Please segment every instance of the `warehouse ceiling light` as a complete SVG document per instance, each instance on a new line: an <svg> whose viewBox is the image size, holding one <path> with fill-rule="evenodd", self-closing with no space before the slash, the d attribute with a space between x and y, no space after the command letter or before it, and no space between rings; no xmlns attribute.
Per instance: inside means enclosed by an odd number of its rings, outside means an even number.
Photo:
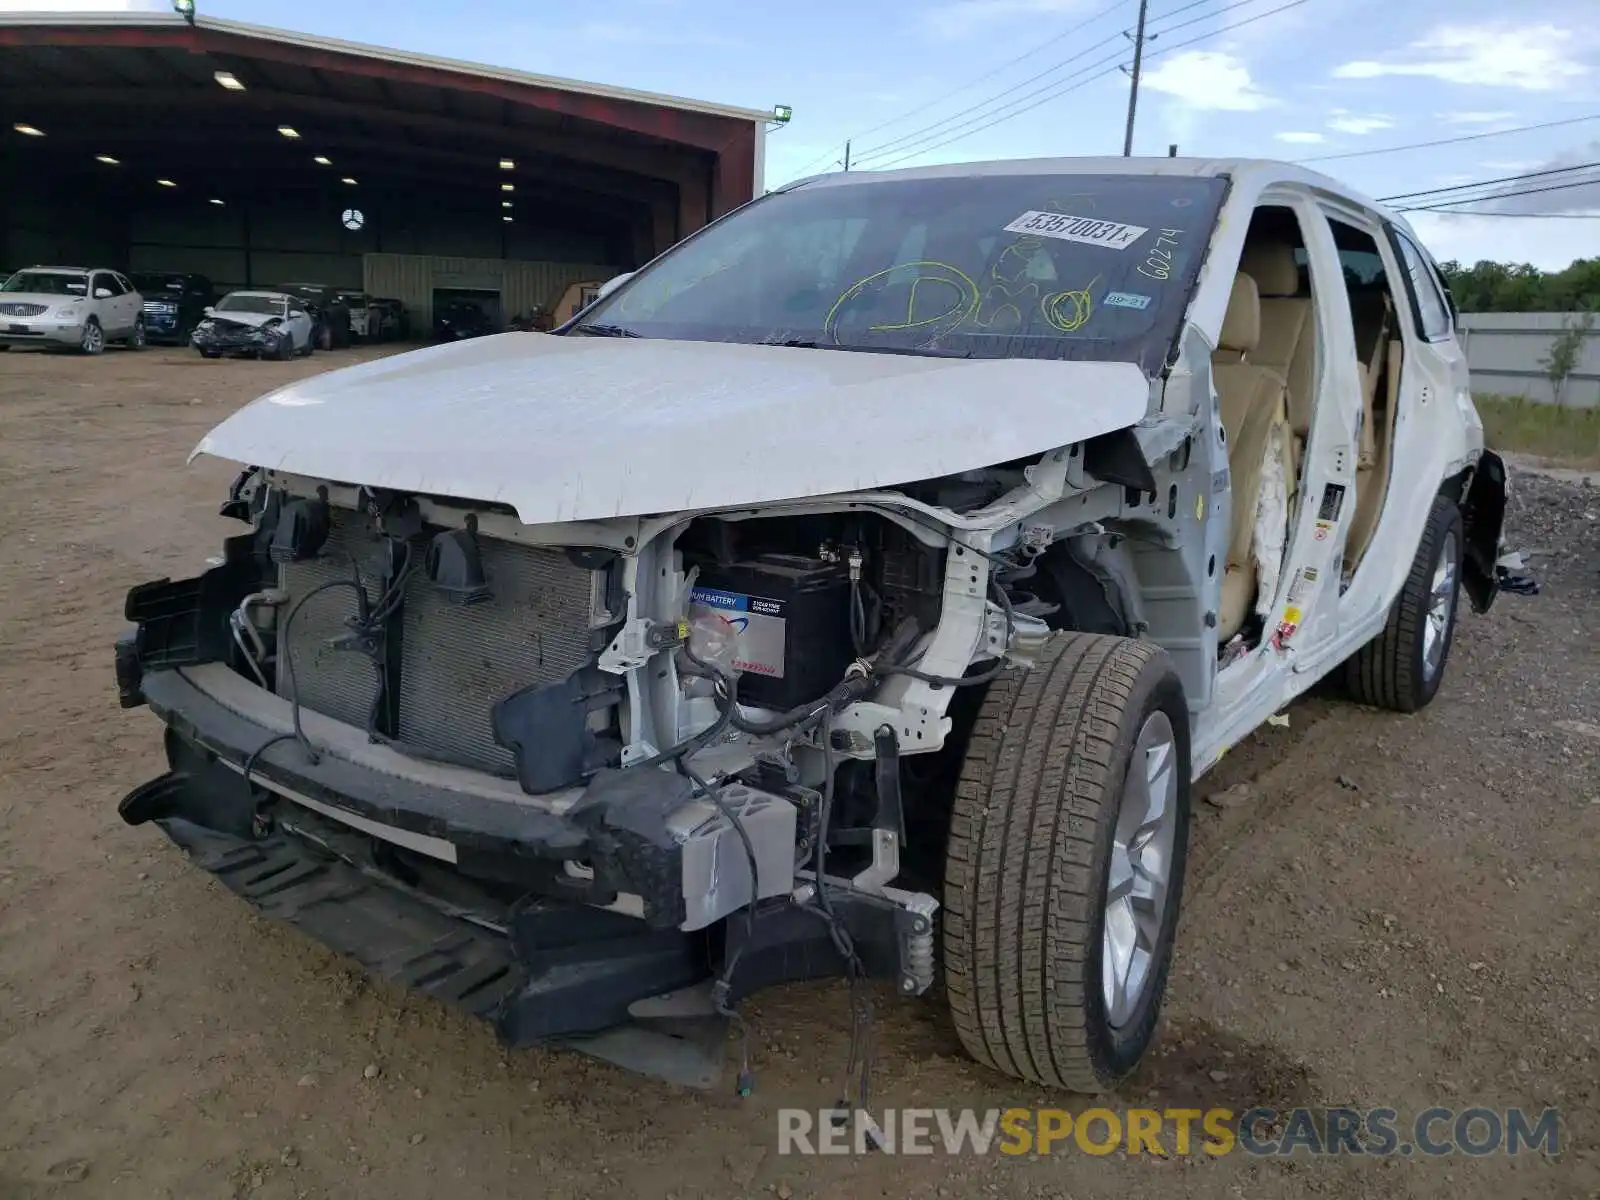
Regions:
<svg viewBox="0 0 1600 1200"><path fill-rule="evenodd" d="M502 200L502 207L508 209L513 206L513 202L509 200Z"/></svg>
<svg viewBox="0 0 1600 1200"><path fill-rule="evenodd" d="M317 155L312 159L317 165L327 166L331 165L331 159L322 155Z"/></svg>
<svg viewBox="0 0 1600 1200"><path fill-rule="evenodd" d="M513 217L508 215L503 217L503 221L507 223L513 223Z"/></svg>
<svg viewBox="0 0 1600 1200"><path fill-rule="evenodd" d="M341 183L352 186L357 186L357 179L347 176L341 179Z"/></svg>
<svg viewBox="0 0 1600 1200"><path fill-rule="evenodd" d="M510 183L503 183L500 185L502 192L514 192L514 185Z"/></svg>
<svg viewBox="0 0 1600 1200"><path fill-rule="evenodd" d="M169 188L174 188L177 186L175 182L164 178L160 178L155 181L159 184L158 185Z"/></svg>
<svg viewBox="0 0 1600 1200"><path fill-rule="evenodd" d="M95 156L97 162L109 165L120 165L120 161L115 157L104 154Z"/></svg>
<svg viewBox="0 0 1600 1200"><path fill-rule="evenodd" d="M277 131L283 136L290 139L298 139L300 136L299 132L291 126L285 125L281 125L277 127Z"/></svg>
<svg viewBox="0 0 1600 1200"><path fill-rule="evenodd" d="M226 202L218 198L210 198L208 201L209 204L217 206L224 206Z"/></svg>
<svg viewBox="0 0 1600 1200"><path fill-rule="evenodd" d="M246 90L244 84L230 72L217 70L214 74L214 80L223 88L232 91L241 91Z"/></svg>
<svg viewBox="0 0 1600 1200"><path fill-rule="evenodd" d="M13 125L13 129L18 133L28 136L35 137L41 137L45 136L44 132L36 127L26 123L18 122Z"/></svg>
<svg viewBox="0 0 1600 1200"><path fill-rule="evenodd" d="M503 158L499 160L499 168L506 170L510 170L514 169L514 160L507 158Z"/></svg>

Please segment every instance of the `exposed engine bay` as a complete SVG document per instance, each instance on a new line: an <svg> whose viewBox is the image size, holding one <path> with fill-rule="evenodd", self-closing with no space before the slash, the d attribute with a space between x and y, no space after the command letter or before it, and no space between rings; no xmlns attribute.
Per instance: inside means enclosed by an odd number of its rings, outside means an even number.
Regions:
<svg viewBox="0 0 1600 1200"><path fill-rule="evenodd" d="M137 630L117 647L124 704L147 703L167 720L170 772L124 799L125 820L155 820L196 856L281 855L291 880L320 862L371 875L498 934L492 952L517 979L561 941L563 974L517 984L517 1001L495 1002L494 1018L510 1041L586 1037L641 1018L640 999L709 985L711 1012L733 1017L737 998L775 982L833 974L891 979L905 996L931 987L945 836L969 704L1010 663L1027 665L1056 628L1139 637L1147 628L1130 529L1159 533L1178 510L1162 493L1088 479L1073 447L1049 459L876 493L763 505L759 508L530 527L504 508L248 469L238 477L221 512L249 525L199 579L138 586L126 603ZM338 925L311 931L358 958L369 945ZM482 964L440 968L440 979L478 978ZM1143 553L1171 557L1160 536Z"/></svg>

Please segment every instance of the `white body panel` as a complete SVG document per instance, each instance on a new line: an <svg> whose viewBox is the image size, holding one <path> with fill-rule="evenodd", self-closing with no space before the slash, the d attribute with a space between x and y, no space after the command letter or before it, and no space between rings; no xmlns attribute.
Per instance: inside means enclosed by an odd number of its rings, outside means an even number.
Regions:
<svg viewBox="0 0 1600 1200"><path fill-rule="evenodd" d="M201 441L194 452L307 476L511 505L524 523L551 523L746 505L886 487L993 465L1133 425L1147 414L1150 385L1136 365L1032 360L964 360L718 343L511 333L407 353L300 381L261 398L222 423Z"/></svg>

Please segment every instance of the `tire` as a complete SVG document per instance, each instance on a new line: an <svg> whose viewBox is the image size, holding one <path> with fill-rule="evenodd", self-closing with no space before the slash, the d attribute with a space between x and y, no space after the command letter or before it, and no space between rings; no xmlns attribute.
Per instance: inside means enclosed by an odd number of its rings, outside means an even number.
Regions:
<svg viewBox="0 0 1600 1200"><path fill-rule="evenodd" d="M1147 643L1107 635L1057 633L1030 672L1008 671L990 685L973 728L958 782L946 855L943 941L946 988L954 1025L967 1052L984 1065L1035 1084L1086 1092L1102 1091L1130 1072L1147 1048L1156 1025L1170 965L1186 860L1190 794L1189 716L1181 683L1165 651ZM1125 960L1142 964L1141 984L1110 998L1105 983L1113 937L1135 926L1133 897L1109 898L1114 859L1119 881L1143 880L1143 954ZM1160 798L1163 819L1144 827L1137 818L1151 814L1128 784L1137 756L1148 794ZM1129 871L1129 848L1140 869ZM1149 882L1164 873L1164 889Z"/></svg>
<svg viewBox="0 0 1600 1200"><path fill-rule="evenodd" d="M275 344L271 357L276 361L290 361L295 355L292 334L285 332L284 336Z"/></svg>
<svg viewBox="0 0 1600 1200"><path fill-rule="evenodd" d="M144 320L141 315L136 321L133 331L125 340L124 344L129 350L140 351L144 349L147 343L147 338Z"/></svg>
<svg viewBox="0 0 1600 1200"><path fill-rule="evenodd" d="M1346 689L1357 702L1404 713L1415 713L1432 701L1443 678L1456 626L1464 539L1461 513L1456 504L1442 496L1435 498L1407 577L1391 607L1384 630L1345 663Z"/></svg>
<svg viewBox="0 0 1600 1200"><path fill-rule="evenodd" d="M308 339L304 347L300 350L296 352L299 356L309 358L314 353L315 347L312 339L308 334Z"/></svg>
<svg viewBox="0 0 1600 1200"><path fill-rule="evenodd" d="M90 316L86 321L80 340L79 347L80 352L87 355L98 355L102 353L105 347L105 337L104 332L97 318Z"/></svg>
<svg viewBox="0 0 1600 1200"><path fill-rule="evenodd" d="M220 357L220 352L216 350L197 348L199 353L203 358L210 359L215 359Z"/></svg>

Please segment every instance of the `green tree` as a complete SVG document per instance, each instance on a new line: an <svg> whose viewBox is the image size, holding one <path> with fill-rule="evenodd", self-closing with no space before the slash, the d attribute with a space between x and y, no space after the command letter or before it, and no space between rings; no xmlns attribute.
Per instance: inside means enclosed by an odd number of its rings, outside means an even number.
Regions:
<svg viewBox="0 0 1600 1200"><path fill-rule="evenodd" d="M1590 309L1575 314L1564 321L1562 331L1555 337L1540 364L1551 383L1554 401L1558 408L1562 405L1567 382L1581 360L1589 335L1595 324L1596 313Z"/></svg>

